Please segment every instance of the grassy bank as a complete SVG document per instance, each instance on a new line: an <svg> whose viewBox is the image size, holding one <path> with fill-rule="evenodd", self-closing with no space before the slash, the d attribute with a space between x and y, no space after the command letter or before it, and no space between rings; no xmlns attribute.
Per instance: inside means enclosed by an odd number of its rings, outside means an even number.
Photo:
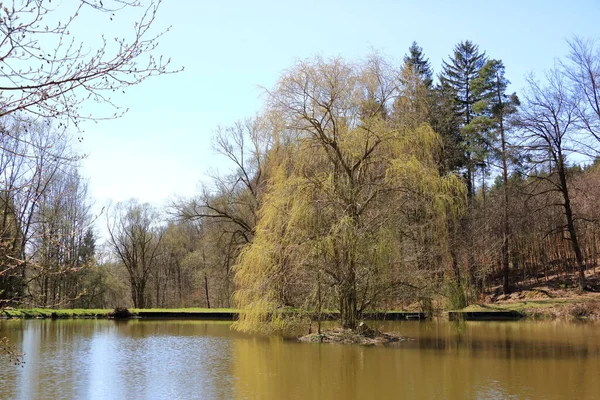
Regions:
<svg viewBox="0 0 600 400"><path fill-rule="evenodd" d="M9 318L61 318L59 319L68 318L106 318L107 314L114 310L108 309L52 309L42 308L20 309L6 309L0 310L0 317Z"/></svg>
<svg viewBox="0 0 600 400"><path fill-rule="evenodd" d="M16 309L11 308L0 310L0 318L53 318L57 319L76 318L108 318L114 310L110 309L50 309L46 308ZM158 308L141 309L133 308L128 310L132 317L151 318L160 317L189 318L204 318L211 319L211 315L224 314L229 317L233 314L239 313L239 310L231 308ZM410 319L421 319L426 317L423 313L396 311L380 311L376 312L368 312L363 315L367 319L387 320ZM328 311L321 314L322 320L334 320L340 318L335 311ZM298 313L298 310L288 310L290 314ZM411 318L406 318L403 314L410 314Z"/></svg>
<svg viewBox="0 0 600 400"><path fill-rule="evenodd" d="M481 303L454 311L475 313L510 312L515 312L531 319L586 320L595 320L600 321L600 272L590 270L586 272L587 290L582 292L577 289L577 276L573 274L568 276L558 275L536 280L529 280L522 282L515 282L512 294L502 294L502 287L492 288L482 299Z"/></svg>
<svg viewBox="0 0 600 400"><path fill-rule="evenodd" d="M528 300L520 300L472 305L457 311L466 312L479 312L512 311L522 314L525 318L534 319L586 320L600 320L600 299L596 296L577 296L575 297Z"/></svg>
<svg viewBox="0 0 600 400"><path fill-rule="evenodd" d="M232 308L159 308L139 309L133 308L129 310L135 314L141 311L148 312L185 313L185 312L194 313L213 313L228 312L235 313L239 310Z"/></svg>
<svg viewBox="0 0 600 400"><path fill-rule="evenodd" d="M0 318L23 318L27 319L36 318L74 319L81 318L108 318L109 314L113 312L113 309L53 309L43 308L17 309L9 308L0 310ZM210 313L233 312L237 312L237 310L229 308L182 308L174 309L157 308L153 309L130 309L129 311L136 317L140 311L153 312L176 313Z"/></svg>
<svg viewBox="0 0 600 400"><path fill-rule="evenodd" d="M512 296L501 301L488 302L469 306L455 312L484 313L508 311L522 314L525 318L536 319L586 320L600 320L600 293L590 293L582 295L572 294L568 297L537 299L532 298L522 291L515 292ZM56 319L99 318L108 318L113 309L54 309L42 308L20 309L7 308L0 311L0 318L22 318L26 319L39 318ZM236 313L240 311L232 308L164 308L136 309L128 309L134 318L147 313L164 313L166 318L171 315L184 319L186 313L196 317L200 314L223 313ZM383 315L397 313L389 311L377 313ZM393 319L395 318L380 317L375 319Z"/></svg>

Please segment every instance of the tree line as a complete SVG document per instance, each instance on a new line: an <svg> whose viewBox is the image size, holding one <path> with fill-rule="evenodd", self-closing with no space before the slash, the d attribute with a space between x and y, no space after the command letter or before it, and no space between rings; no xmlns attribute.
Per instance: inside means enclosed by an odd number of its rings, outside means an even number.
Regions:
<svg viewBox="0 0 600 400"><path fill-rule="evenodd" d="M196 198L175 200L165 211L133 200L109 208L103 218L108 230L107 257L98 257L91 225L84 186L67 156L48 158L18 149L3 153L3 186L14 180L1 199L4 208L0 299L21 299L32 304L103 306L120 304L138 307L175 307L179 306L238 307L244 311L236 326L242 330L285 330L293 321L288 310L312 318L325 310L339 310L342 326L353 329L365 310L397 308L413 303L430 313L433 307L460 307L477 302L492 291L507 294L540 280L559 279L581 291L588 288L587 278L597 266L599 216L596 209L600 128L600 52L594 40L572 38L568 54L540 77L530 75L523 93L510 93L503 61L491 57L470 40L457 44L436 76L422 48L413 43L399 66L376 54L357 61L317 57L299 61L281 75L274 87L268 91L262 113L217 130L212 144L234 166L229 173L216 174ZM16 133L32 136L19 144L54 139L45 125L25 128L16 122L6 126L5 150ZM39 186L19 184L18 177Z"/></svg>
<svg viewBox="0 0 600 400"><path fill-rule="evenodd" d="M75 138L70 132L81 133L81 121L117 118L125 111L110 96L142 82L147 78L178 71L169 68L170 60L156 55L158 40L166 31L155 31L155 20L161 1L140 2L127 0L77 1L57 6L46 0L27 1L13 0L4 3L0 10L0 150L0 308L15 305L56 306L75 305L87 307L98 303L99 292L114 286L106 283L106 270L96 268L96 241L86 183L79 174L79 156L72 151L71 145ZM107 40L103 35L98 43L84 43L79 39L85 17L108 24L119 22L126 33ZM97 109L84 108L89 103L100 105Z"/></svg>

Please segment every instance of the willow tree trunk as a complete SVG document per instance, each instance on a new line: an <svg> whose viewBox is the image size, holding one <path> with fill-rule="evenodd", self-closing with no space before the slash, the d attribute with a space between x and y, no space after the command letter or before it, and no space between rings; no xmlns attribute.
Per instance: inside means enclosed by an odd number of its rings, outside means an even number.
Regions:
<svg viewBox="0 0 600 400"><path fill-rule="evenodd" d="M450 252L451 259L452 263L452 268L456 285L456 292L454 298L456 303L451 305L457 308L462 308L467 306L467 300L466 302L465 292L462 284L462 280L460 272L460 266L458 265L458 261L456 252L451 247Z"/></svg>
<svg viewBox="0 0 600 400"><path fill-rule="evenodd" d="M145 298L145 284L139 283L135 283L137 284L132 284L132 298L134 306L134 308L144 308L146 307Z"/></svg>
<svg viewBox="0 0 600 400"><path fill-rule="evenodd" d="M356 280L355 270L351 267L340 287L340 317L342 328L355 330L358 322L357 301Z"/></svg>

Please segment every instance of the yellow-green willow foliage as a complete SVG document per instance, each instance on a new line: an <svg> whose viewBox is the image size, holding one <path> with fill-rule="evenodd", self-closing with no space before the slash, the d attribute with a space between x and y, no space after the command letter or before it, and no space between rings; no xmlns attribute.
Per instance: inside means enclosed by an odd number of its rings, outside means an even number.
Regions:
<svg viewBox="0 0 600 400"><path fill-rule="evenodd" d="M236 269L236 291L234 299L242 314L235 327L242 330L281 331L287 329L286 307L313 310L323 305L339 310L343 327L355 328L361 312L398 293L405 287L424 288L430 275L421 271L425 254L434 254L428 260L438 262L437 269L445 262L447 223L459 213L464 202L464 185L454 175L440 176L437 160L441 145L440 139L429 126L407 127L394 125L386 116L388 107L398 95L397 81L381 59L372 58L363 64L353 65L340 60L303 62L283 76L271 96L268 109L286 123L286 137L291 138L267 184L261 203L254 240L240 255ZM326 294L317 304L313 300L317 285L320 293Z"/></svg>

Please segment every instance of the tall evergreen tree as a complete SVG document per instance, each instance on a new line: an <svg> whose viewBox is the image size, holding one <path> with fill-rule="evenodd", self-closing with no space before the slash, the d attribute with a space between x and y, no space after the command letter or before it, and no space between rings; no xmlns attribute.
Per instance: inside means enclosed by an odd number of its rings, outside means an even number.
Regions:
<svg viewBox="0 0 600 400"><path fill-rule="evenodd" d="M404 61L399 75L400 85L398 94L394 102L393 116L396 126L401 126L415 128L424 123L431 124L434 99L433 94L433 73L430 66L429 60L425 58L421 47L414 41L409 49L409 54L404 55Z"/></svg>
<svg viewBox="0 0 600 400"><path fill-rule="evenodd" d="M486 61L485 52L480 53L478 46L469 41L464 41L455 46L453 55L448 62L443 61L442 72L439 77L440 81L439 91L442 95L442 103L453 110L455 118L452 122L456 124L450 132L456 134L456 145L460 155L456 166L464 172L467 187L468 211L466 216L461 222L459 228L454 234L455 248L462 247L466 254L470 280L476 290L482 290L482 278L477 276L476 257L474 247L475 227L471 218L474 205L476 168L481 167L485 174L486 141L469 125L476 115L474 105L482 98L474 89L473 85ZM458 289L462 291L460 287L459 260L459 253L455 250L452 254L455 276ZM473 299L477 296L475 292L470 298Z"/></svg>
<svg viewBox="0 0 600 400"><path fill-rule="evenodd" d="M424 56L422 47L418 46L417 42L415 40L411 45L409 49L409 53L404 56L404 67L410 67L414 74L418 75L420 79L427 88L431 88L433 85L433 72L430 65L429 59Z"/></svg>
<svg viewBox="0 0 600 400"><path fill-rule="evenodd" d="M454 97L454 111L459 118L460 128L468 126L475 116L473 105L482 99L473 89L473 82L477 77L486 60L485 52L480 53L478 46L469 41L459 43L455 48L453 56L448 62L443 61L443 71L440 77L440 85L442 90ZM467 186L469 199L474 196L474 169L478 161L473 157L478 151L479 138L463 130L461 139L464 147Z"/></svg>
<svg viewBox="0 0 600 400"><path fill-rule="evenodd" d="M429 115L429 122L433 129L442 137L443 143L443 151L441 155L441 163L440 168L442 172L458 171L466 165L463 148L463 142L460 129L460 120L455 111L455 102L453 92L450 88L439 83L432 92L431 111Z"/></svg>
<svg viewBox="0 0 600 400"><path fill-rule="evenodd" d="M82 243L79 248L79 264L86 264L92 261L94 257L96 249L96 240L92 229L88 228L83 239Z"/></svg>

